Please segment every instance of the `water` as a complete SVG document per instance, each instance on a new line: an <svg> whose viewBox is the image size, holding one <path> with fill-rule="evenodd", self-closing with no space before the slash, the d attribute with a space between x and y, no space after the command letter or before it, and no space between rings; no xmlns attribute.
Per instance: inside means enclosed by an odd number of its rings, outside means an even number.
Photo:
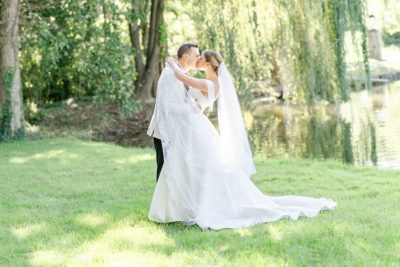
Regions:
<svg viewBox="0 0 400 267"><path fill-rule="evenodd" d="M374 87L371 92L363 91L352 93L350 102L335 106L321 103L310 108L291 105L267 104L257 106L253 111L244 113L246 127L248 131L253 153L264 155L268 157L298 158L337 159L356 165L369 166L373 165L384 168L400 169L400 81L381 87Z"/></svg>

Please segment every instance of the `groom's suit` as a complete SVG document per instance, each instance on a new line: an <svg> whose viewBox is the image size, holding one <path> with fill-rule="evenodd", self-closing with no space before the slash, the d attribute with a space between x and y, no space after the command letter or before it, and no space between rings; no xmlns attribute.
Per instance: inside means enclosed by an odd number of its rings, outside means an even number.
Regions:
<svg viewBox="0 0 400 267"><path fill-rule="evenodd" d="M147 134L153 138L154 145L156 152L156 161L157 165L156 178L156 182L158 181L164 162L163 148L161 139L162 134L160 131L159 122L157 117L158 107L163 99L160 99L158 91L160 87L159 85L166 79L170 78L171 76L175 77L173 70L166 66L162 72L159 79L157 88L156 101L153 114L148 128ZM188 86L181 83L186 90L188 90Z"/></svg>
<svg viewBox="0 0 400 267"><path fill-rule="evenodd" d="M157 106L158 99L156 97L156 103L152 117L150 123L147 133L149 136L153 137L153 141L156 152L156 160L157 166L156 177L156 181L157 183L164 161L163 149L162 147L161 136L159 132L158 122L156 118Z"/></svg>

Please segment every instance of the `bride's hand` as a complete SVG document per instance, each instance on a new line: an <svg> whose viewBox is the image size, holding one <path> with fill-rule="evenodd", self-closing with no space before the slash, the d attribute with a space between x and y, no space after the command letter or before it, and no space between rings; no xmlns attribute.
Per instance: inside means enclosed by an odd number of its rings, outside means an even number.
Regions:
<svg viewBox="0 0 400 267"><path fill-rule="evenodd" d="M173 57L169 56L167 56L166 59L166 63L171 64L175 63L175 59Z"/></svg>
<svg viewBox="0 0 400 267"><path fill-rule="evenodd" d="M170 66L177 75L182 74L184 74L184 71L177 65L176 60L172 57L168 56L166 59L166 63Z"/></svg>

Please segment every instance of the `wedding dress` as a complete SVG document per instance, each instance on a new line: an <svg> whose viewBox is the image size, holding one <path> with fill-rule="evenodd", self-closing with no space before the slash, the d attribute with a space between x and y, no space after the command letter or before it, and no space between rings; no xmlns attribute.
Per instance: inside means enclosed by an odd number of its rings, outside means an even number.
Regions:
<svg viewBox="0 0 400 267"><path fill-rule="evenodd" d="M243 228L252 226L256 224L284 219L297 220L300 216L313 217L318 215L321 210L330 210L335 208L336 204L332 199L286 195L288 196L268 196L262 193L249 178L255 170L235 91L228 72L223 64L220 74L220 90L221 94L218 100L219 133L203 113L206 108L213 109L214 100L214 87L212 81L207 81L208 97L202 95L200 91L193 88L186 91L171 69L166 68L161 75L157 91L159 104L159 111L157 116L160 126L161 137L164 153L164 164L154 192L148 216L150 220L163 223L179 221L189 224L196 224L203 229Z"/></svg>

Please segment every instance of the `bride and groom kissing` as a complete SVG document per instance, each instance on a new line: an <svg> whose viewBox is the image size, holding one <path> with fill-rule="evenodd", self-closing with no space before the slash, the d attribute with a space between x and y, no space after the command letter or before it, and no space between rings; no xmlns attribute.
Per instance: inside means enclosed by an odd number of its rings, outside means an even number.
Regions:
<svg viewBox="0 0 400 267"><path fill-rule="evenodd" d="M156 152L157 170L157 181L148 216L150 220L162 223L179 221L188 224L196 224L203 229L243 228L262 223L285 219L297 220L300 216L313 217L317 216L321 210L333 210L336 206L336 202L330 199L288 195L284 196L267 196L256 187L249 177L256 172L245 128L237 95L232 79L221 55L217 51L207 50L200 54L198 45L192 43L183 43L177 51L177 60L171 57L166 58L166 65L158 81L156 101L153 115L147 133L153 137ZM218 131L203 113L206 109L212 111L216 100L218 113ZM195 69L205 72L205 79L196 78L186 73Z"/></svg>

